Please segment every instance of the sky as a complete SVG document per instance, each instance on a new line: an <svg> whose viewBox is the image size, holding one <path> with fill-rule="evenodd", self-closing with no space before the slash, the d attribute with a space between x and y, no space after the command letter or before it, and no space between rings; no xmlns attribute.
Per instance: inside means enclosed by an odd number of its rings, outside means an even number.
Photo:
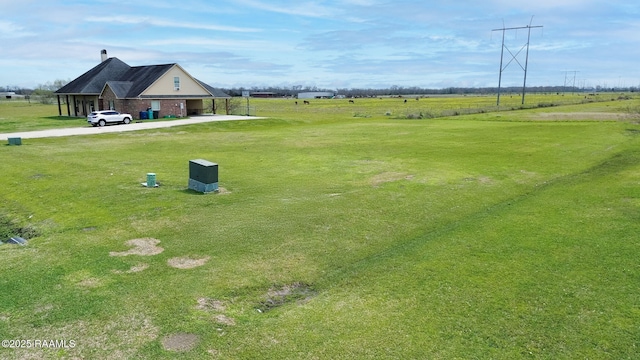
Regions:
<svg viewBox="0 0 640 360"><path fill-rule="evenodd" d="M526 67L526 86L640 87L640 2L611 0L419 0L342 0L338 1L286 0L0 0L0 86L33 88L57 80L71 80L99 64L101 49L132 66L177 63L193 76L215 87L316 87L324 89L411 87L439 89L453 87L496 87L502 72L501 86L522 86ZM502 32L501 28L522 28Z"/></svg>

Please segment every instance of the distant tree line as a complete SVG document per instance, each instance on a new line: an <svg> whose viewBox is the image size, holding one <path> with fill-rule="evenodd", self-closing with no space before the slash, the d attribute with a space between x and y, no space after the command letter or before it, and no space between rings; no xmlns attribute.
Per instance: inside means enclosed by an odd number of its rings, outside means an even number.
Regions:
<svg viewBox="0 0 640 360"><path fill-rule="evenodd" d="M41 103L45 104L49 104L53 102L54 97L54 92L71 81L72 80L68 80L58 79L52 82L47 82L43 84L39 84L35 89L21 88L17 86L6 86L4 87L0 86L0 92L13 92L18 95L23 95L28 98L32 96L38 99Z"/></svg>
<svg viewBox="0 0 640 360"><path fill-rule="evenodd" d="M245 87L223 88L224 92L232 96L241 96L243 91L267 93L272 93L273 97L294 97L301 92L332 92L337 95L342 95L350 98L387 96L436 95L480 95L495 94L499 91L497 87L472 88L464 87L451 87L439 89L416 87L410 87L392 86L388 88L381 89L363 88L344 88L332 89L313 87L294 86L290 87ZM612 91L633 92L638 91L637 87L614 88L608 88L597 86L594 88L581 88L570 86L538 86L538 87L526 87L526 93L555 93L578 92L614 92ZM500 89L501 93L521 94L523 87L504 87Z"/></svg>
<svg viewBox="0 0 640 360"><path fill-rule="evenodd" d="M435 95L479 95L494 94L498 92L498 87L451 87L438 89L418 87L404 87L394 85L388 88L341 88L333 89L297 85L288 87L277 86L221 88L224 92L232 96L241 96L243 91L272 93L274 97L294 97L301 92L329 92L351 98L388 96ZM0 86L0 92L13 92L19 95L35 95L43 102L51 102L54 97L53 93L60 88L70 82L70 80L57 79L57 80L38 85L35 89L23 88L16 86ZM591 88L582 88L570 86L540 86L526 88L526 93L554 93L577 92L634 92L640 90L636 87L612 88L598 86ZM501 93L521 94L523 87L504 87L500 89Z"/></svg>
<svg viewBox="0 0 640 360"><path fill-rule="evenodd" d="M0 92L14 92L15 94L22 95L30 95L33 91L33 89L26 88L22 88L17 86L12 86L8 85L6 86L0 86Z"/></svg>

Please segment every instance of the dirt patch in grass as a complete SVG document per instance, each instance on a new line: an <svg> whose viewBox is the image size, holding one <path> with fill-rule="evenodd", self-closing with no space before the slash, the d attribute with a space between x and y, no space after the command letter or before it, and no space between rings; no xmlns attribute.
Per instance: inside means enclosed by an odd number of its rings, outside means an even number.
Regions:
<svg viewBox="0 0 640 360"><path fill-rule="evenodd" d="M78 282L78 286L90 288L95 288L101 286L101 280L97 278L93 277L92 277L81 280L82 281Z"/></svg>
<svg viewBox="0 0 640 360"><path fill-rule="evenodd" d="M377 187L385 183L398 181L403 180L410 180L414 178L414 176L403 173L393 172L384 172L374 176L371 180L372 186Z"/></svg>
<svg viewBox="0 0 640 360"><path fill-rule="evenodd" d="M520 173L527 176L536 176L537 174L537 173L525 170L520 170Z"/></svg>
<svg viewBox="0 0 640 360"><path fill-rule="evenodd" d="M44 305L39 305L34 308L34 313L38 314L41 313L45 313L55 308L54 307L52 304L46 304ZM1 321L1 316L0 319Z"/></svg>
<svg viewBox="0 0 640 360"><path fill-rule="evenodd" d="M129 268L131 269L126 272L131 273L141 272L149 267L149 265L145 263L141 263Z"/></svg>
<svg viewBox="0 0 640 360"><path fill-rule="evenodd" d="M45 347L40 348L36 347L17 349L13 349L13 354L7 354L8 358L23 359L51 359L55 358L76 359L130 359L139 356L138 351L147 344L157 339L158 335L158 329L149 318L140 311L126 315L114 317L110 320L98 319L85 321L81 320L65 324L50 325L32 328L26 333L21 334L21 338L46 339L64 339L68 347L64 351ZM72 339L75 347L69 347Z"/></svg>
<svg viewBox="0 0 640 360"><path fill-rule="evenodd" d="M203 265L211 258L208 255L202 258L178 257L172 258L168 260L168 265L175 268L184 269L188 269L198 267Z"/></svg>
<svg viewBox="0 0 640 360"><path fill-rule="evenodd" d="M152 238L141 238L139 239L133 239L126 242L126 245L134 247L129 250L122 252L109 252L110 256L123 256L134 255L149 256L156 255L162 252L164 249L155 245L160 244L160 240Z"/></svg>
<svg viewBox="0 0 640 360"><path fill-rule="evenodd" d="M215 321L220 324L229 326L233 326L235 325L235 321L234 319L223 314L218 314L213 317L214 321Z"/></svg>
<svg viewBox="0 0 640 360"><path fill-rule="evenodd" d="M222 301L212 299L208 298L198 298L197 301L196 309L204 311L208 311L223 312L226 310L226 307ZM231 326L235 326L235 319L234 319L223 314L217 314L213 316L213 320L217 323L222 325Z"/></svg>
<svg viewBox="0 0 640 360"><path fill-rule="evenodd" d="M297 303L304 303L308 301L318 294L311 285L303 283L297 282L290 284L284 285L280 287L269 289L266 295L266 300L261 303L258 308L258 311L265 312L277 307L290 303L296 302Z"/></svg>
<svg viewBox="0 0 640 360"><path fill-rule="evenodd" d="M94 276L90 271L86 270L79 270L79 271L68 273L65 277L66 281L79 287L84 288L96 288L104 285L104 279Z"/></svg>
<svg viewBox="0 0 640 360"><path fill-rule="evenodd" d="M140 263L133 266L128 270L126 271L114 270L113 272L117 274L128 273L135 273L143 271L149 267L149 265L145 263Z"/></svg>
<svg viewBox="0 0 640 360"><path fill-rule="evenodd" d="M220 195L224 195L231 194L231 191L230 191L223 187L219 187L217 193Z"/></svg>
<svg viewBox="0 0 640 360"><path fill-rule="evenodd" d="M494 182L493 181L490 177L484 176L481 176L477 177L469 177L463 178L463 181L470 182L477 182L483 184L491 184Z"/></svg>
<svg viewBox="0 0 640 360"><path fill-rule="evenodd" d="M638 117L631 114L620 113L600 112L570 112L566 113L558 112L545 112L543 113L537 113L530 116L528 119L540 121L580 121L584 120L599 121L618 121L631 120Z"/></svg>
<svg viewBox="0 0 640 360"><path fill-rule="evenodd" d="M178 333L170 335L164 337L161 342L164 349L169 351L184 352L189 351L195 347L199 341L199 336L194 334L184 333Z"/></svg>
<svg viewBox="0 0 640 360"><path fill-rule="evenodd" d="M31 176L32 179L40 179L44 178L49 177L48 175L39 173L37 173Z"/></svg>
<svg viewBox="0 0 640 360"><path fill-rule="evenodd" d="M226 307L222 301L208 298L198 298L197 301L196 309L200 310L204 310L206 311L210 310L222 312L226 310Z"/></svg>

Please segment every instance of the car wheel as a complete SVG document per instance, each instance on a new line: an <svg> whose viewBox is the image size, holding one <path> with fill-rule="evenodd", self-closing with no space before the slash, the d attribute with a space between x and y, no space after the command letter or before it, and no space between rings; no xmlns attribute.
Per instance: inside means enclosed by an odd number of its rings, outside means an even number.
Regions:
<svg viewBox="0 0 640 360"><path fill-rule="evenodd" d="M129 124L131 121L131 119L127 117L126 118L125 117L123 121L124 123L125 124Z"/></svg>
<svg viewBox="0 0 640 360"><path fill-rule="evenodd" d="M106 125L106 124L105 120L99 120L98 125L102 127Z"/></svg>

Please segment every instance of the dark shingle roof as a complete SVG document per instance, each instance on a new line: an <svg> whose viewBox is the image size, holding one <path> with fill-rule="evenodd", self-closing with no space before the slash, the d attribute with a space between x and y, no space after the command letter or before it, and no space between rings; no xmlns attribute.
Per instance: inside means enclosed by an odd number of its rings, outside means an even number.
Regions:
<svg viewBox="0 0 640 360"><path fill-rule="evenodd" d="M107 84L118 98L134 98L138 97L157 80L176 64L169 64L142 66L131 67L117 58L112 57L102 62L55 92L57 94L96 95L100 95ZM215 97L227 98L231 97L218 89L214 88L204 82L194 79Z"/></svg>
<svg viewBox="0 0 640 360"><path fill-rule="evenodd" d="M231 96L225 93L221 90L217 88L212 87L209 85L197 79L194 79L201 85L215 97L218 98L231 98Z"/></svg>
<svg viewBox="0 0 640 360"><path fill-rule="evenodd" d="M121 99L126 98L130 90L133 85L133 82L129 81L107 81L106 85L104 86L108 85L112 91L113 91L117 98Z"/></svg>
<svg viewBox="0 0 640 360"><path fill-rule="evenodd" d="M109 58L56 91L57 94L68 94L99 95L103 89L106 82L110 80L116 80L130 69L130 66L116 58Z"/></svg>

